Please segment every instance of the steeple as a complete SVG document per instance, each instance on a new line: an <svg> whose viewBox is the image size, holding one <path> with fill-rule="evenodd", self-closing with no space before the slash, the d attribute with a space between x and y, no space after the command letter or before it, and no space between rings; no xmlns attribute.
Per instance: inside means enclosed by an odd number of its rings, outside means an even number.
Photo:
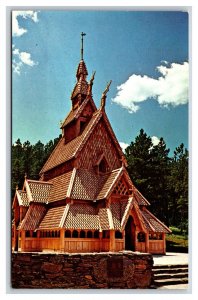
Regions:
<svg viewBox="0 0 198 300"><path fill-rule="evenodd" d="M86 65L83 58L83 50L84 52L83 45L83 38L86 34L82 32L81 35L81 59L78 66L76 74L77 82L75 86L71 95L72 105L72 109L74 109L80 106L81 104L85 99L87 95L88 91L88 84L86 79L88 74L87 70Z"/></svg>

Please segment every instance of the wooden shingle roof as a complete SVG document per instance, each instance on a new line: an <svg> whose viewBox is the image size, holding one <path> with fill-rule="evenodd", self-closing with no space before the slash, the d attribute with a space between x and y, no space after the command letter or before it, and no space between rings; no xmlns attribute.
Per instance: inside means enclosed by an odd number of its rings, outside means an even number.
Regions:
<svg viewBox="0 0 198 300"><path fill-rule="evenodd" d="M87 203L75 203L72 205L70 205L63 227L69 229L90 229L99 230L100 228L99 217L97 211L97 209L93 206Z"/></svg>
<svg viewBox="0 0 198 300"><path fill-rule="evenodd" d="M49 182L46 182L33 180L28 179L25 183L26 183L26 186L27 194L29 189L31 193L31 201L36 202L43 203L47 203L49 198L50 193L52 186L53 185Z"/></svg>
<svg viewBox="0 0 198 300"><path fill-rule="evenodd" d="M20 226L20 229L27 230L35 230L37 229L47 210L46 206L42 204L36 203L31 203L31 204Z"/></svg>
<svg viewBox="0 0 198 300"><path fill-rule="evenodd" d="M67 196L67 194L71 180L73 171L69 171L69 172L63 174L56 177L49 181L52 185L51 191L48 198L48 202L52 202L65 199Z"/></svg>
<svg viewBox="0 0 198 300"><path fill-rule="evenodd" d="M143 209L145 210L140 210L140 212L143 218L145 225L147 229L148 230L152 232L156 232L171 233L171 230L163 223L158 219L150 212L145 208Z"/></svg>
<svg viewBox="0 0 198 300"><path fill-rule="evenodd" d="M65 144L65 140L64 137L62 137L52 153L51 154L41 170L40 173L41 174L65 162L71 159L75 156L76 156L79 150L83 147L91 133L97 124L102 115L100 111L96 111L93 115L91 119L81 134L69 142Z"/></svg>
<svg viewBox="0 0 198 300"><path fill-rule="evenodd" d="M62 219L65 208L65 206L57 206L59 207L55 207L49 208L47 212L44 217L39 226L40 231L41 230L45 229L60 228L61 219Z"/></svg>

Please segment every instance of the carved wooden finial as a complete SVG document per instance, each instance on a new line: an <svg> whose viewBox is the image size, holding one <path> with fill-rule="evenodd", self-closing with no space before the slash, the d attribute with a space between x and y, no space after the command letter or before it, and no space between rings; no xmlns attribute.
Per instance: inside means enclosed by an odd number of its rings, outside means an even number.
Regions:
<svg viewBox="0 0 198 300"><path fill-rule="evenodd" d="M27 179L27 174L26 172L24 176L25 180Z"/></svg>
<svg viewBox="0 0 198 300"><path fill-rule="evenodd" d="M106 95L109 90L109 88L112 82L112 80L110 80L110 81L107 85L103 93L102 92L101 104L101 108L104 108L106 103Z"/></svg>
<svg viewBox="0 0 198 300"><path fill-rule="evenodd" d="M94 71L90 80L88 88L88 95L91 95L92 94L92 90L93 82L95 77L96 71Z"/></svg>
<svg viewBox="0 0 198 300"><path fill-rule="evenodd" d="M87 34L82 32L81 35L81 60L83 60L83 37Z"/></svg>
<svg viewBox="0 0 198 300"><path fill-rule="evenodd" d="M18 190L18 183L16 186L16 190Z"/></svg>

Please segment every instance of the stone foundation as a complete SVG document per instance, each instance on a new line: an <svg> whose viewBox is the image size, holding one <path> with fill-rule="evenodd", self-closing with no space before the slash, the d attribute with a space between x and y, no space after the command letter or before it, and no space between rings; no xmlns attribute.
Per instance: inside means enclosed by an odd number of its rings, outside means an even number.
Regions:
<svg viewBox="0 0 198 300"><path fill-rule="evenodd" d="M152 273L153 259L151 254L146 254L128 251L122 251L124 252L110 253L88 253L84 254L48 253L12 253L12 277L11 279L13 288L48 289L56 288L71 289L134 289L139 288L144 289L150 287L152 280Z"/></svg>

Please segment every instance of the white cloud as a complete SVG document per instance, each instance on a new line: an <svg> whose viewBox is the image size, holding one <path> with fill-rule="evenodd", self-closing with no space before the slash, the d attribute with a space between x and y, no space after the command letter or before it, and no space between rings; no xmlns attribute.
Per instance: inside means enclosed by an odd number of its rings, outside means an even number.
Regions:
<svg viewBox="0 0 198 300"><path fill-rule="evenodd" d="M154 136L151 137L151 138L153 145L154 146L158 145L160 141L160 139L158 137Z"/></svg>
<svg viewBox="0 0 198 300"><path fill-rule="evenodd" d="M34 22L38 22L38 12L30 11L31 10L27 11L13 11L12 14L12 35L15 36L19 37L20 36L27 32L27 29L25 28L20 27L18 19L18 17L21 17L25 19L30 19Z"/></svg>
<svg viewBox="0 0 198 300"><path fill-rule="evenodd" d="M20 75L21 69L24 65L28 65L28 66L32 67L39 64L31 59L31 54L27 52L20 52L20 50L16 48L13 48L12 55L13 53L13 63L12 61L13 72L18 74L19 75Z"/></svg>
<svg viewBox="0 0 198 300"><path fill-rule="evenodd" d="M149 99L152 98L156 99L160 105L165 107L172 106L176 106L188 103L189 70L189 65L186 61L183 64L173 63L168 66L168 62L164 61L166 65L162 65L157 67L157 71L162 75L157 79L152 78L145 75L143 76L134 74L124 83L117 87L118 91L116 97L112 101L122 106L127 109L131 113L136 112L140 108L139 103L140 103Z"/></svg>
<svg viewBox="0 0 198 300"><path fill-rule="evenodd" d="M123 152L125 152L125 149L130 145L128 144L123 142L119 142L119 143L121 147Z"/></svg>

